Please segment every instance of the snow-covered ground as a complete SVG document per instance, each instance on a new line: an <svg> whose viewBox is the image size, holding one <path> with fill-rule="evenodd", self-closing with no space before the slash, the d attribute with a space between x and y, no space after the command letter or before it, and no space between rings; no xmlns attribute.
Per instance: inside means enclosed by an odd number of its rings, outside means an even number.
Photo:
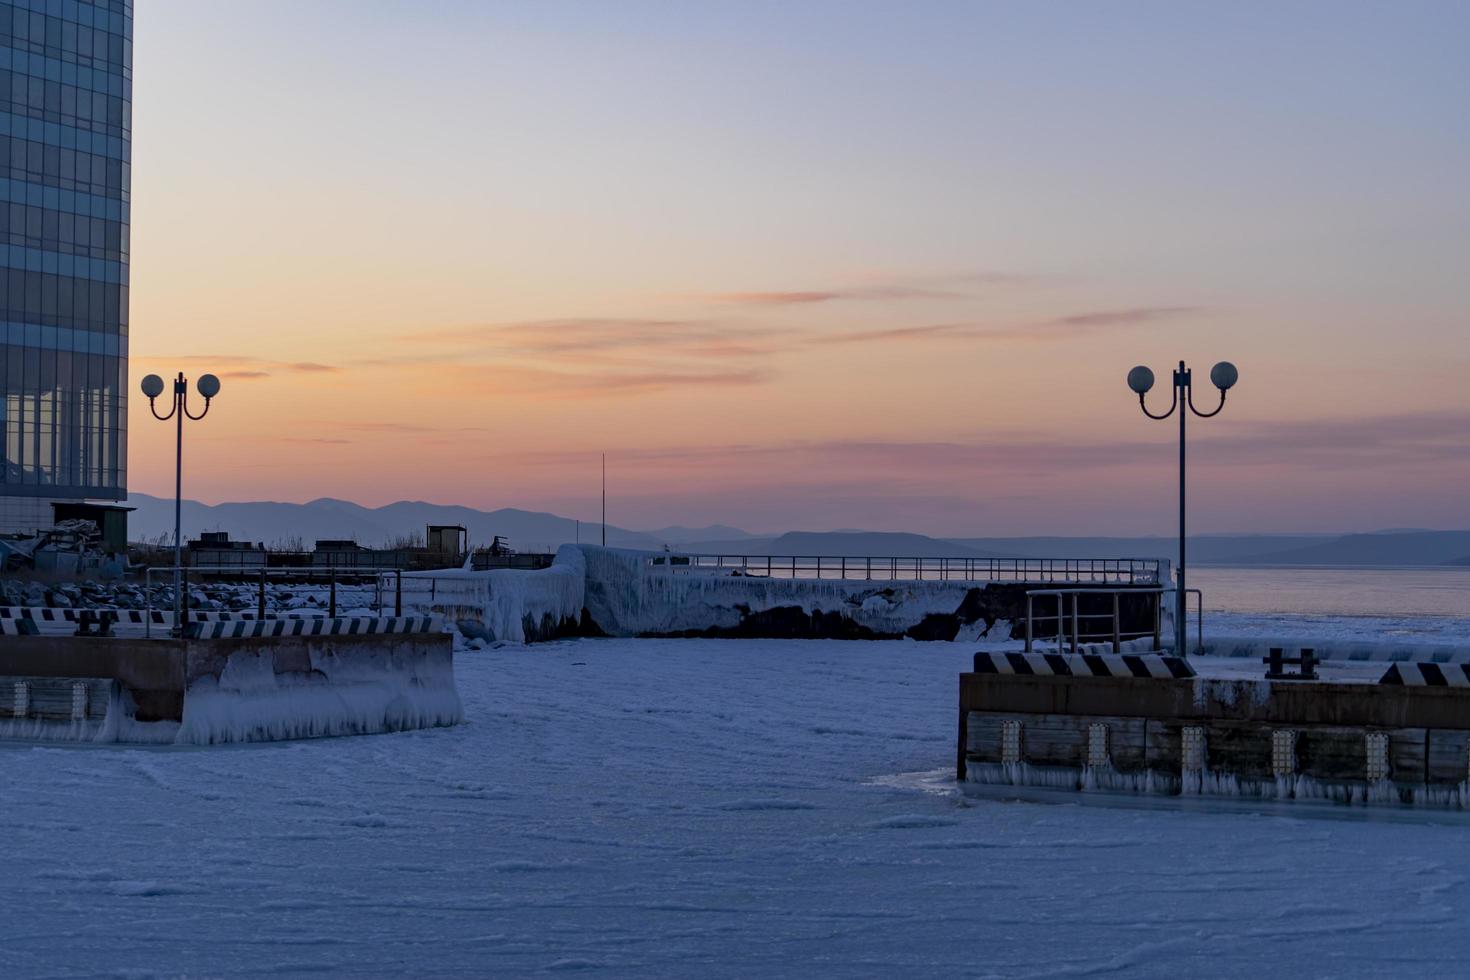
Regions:
<svg viewBox="0 0 1470 980"><path fill-rule="evenodd" d="M974 643L688 640L586 640L460 652L456 672L468 722L457 728L368 737L208 748L0 747L0 804L5 888L0 925L0 976L490 976L581 970L603 976L1406 976L1457 973L1470 953L1470 818L1450 812L1413 813L1058 794L1052 803L959 795L952 783L957 681Z"/></svg>

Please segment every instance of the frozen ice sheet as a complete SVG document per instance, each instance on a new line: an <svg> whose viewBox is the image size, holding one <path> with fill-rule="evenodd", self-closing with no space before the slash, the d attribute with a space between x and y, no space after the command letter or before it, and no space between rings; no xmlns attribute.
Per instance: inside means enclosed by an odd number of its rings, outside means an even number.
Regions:
<svg viewBox="0 0 1470 980"><path fill-rule="evenodd" d="M1131 977L1370 976L1452 974L1469 955L1470 837L1459 814L1340 819L1271 808L1160 807L1074 792L1047 804L966 797L952 787L957 675L968 666L975 644L822 641L590 640L460 653L456 673L468 723L455 728L366 737L204 748L0 747L0 824L5 828L6 912L0 919L0 977L517 975L577 969L608 976L1127 976Z"/></svg>

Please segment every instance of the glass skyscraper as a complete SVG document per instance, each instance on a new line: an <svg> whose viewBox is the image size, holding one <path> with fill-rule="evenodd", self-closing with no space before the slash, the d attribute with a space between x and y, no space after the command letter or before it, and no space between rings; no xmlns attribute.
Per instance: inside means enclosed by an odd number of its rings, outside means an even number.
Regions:
<svg viewBox="0 0 1470 980"><path fill-rule="evenodd" d="M0 468L0 531L51 524L51 502L82 499L119 500L126 496L126 439L133 0L0 0L0 412L3 416L3 464Z"/></svg>

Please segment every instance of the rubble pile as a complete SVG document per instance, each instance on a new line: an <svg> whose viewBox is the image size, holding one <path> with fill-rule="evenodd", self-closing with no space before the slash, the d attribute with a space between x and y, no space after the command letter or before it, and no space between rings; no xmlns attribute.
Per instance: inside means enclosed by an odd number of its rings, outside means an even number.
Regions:
<svg viewBox="0 0 1470 980"><path fill-rule="evenodd" d="M41 529L33 534L0 536L0 569L7 571L31 569L44 573L75 575L79 573L88 573L104 579L120 577L126 569L126 558L109 554L103 549L99 530L95 522L81 519L64 520L51 527Z"/></svg>
<svg viewBox="0 0 1470 980"><path fill-rule="evenodd" d="M0 606L41 608L172 609L174 598L172 582L147 586L139 582L87 580L72 582L48 582L19 577L0 577ZM267 614L325 614L330 604L329 588L325 584L267 583L266 606ZM227 583L191 584L188 590L190 610L255 612L259 599L259 586ZM339 613L372 609L376 598L374 590L367 586L338 584L337 605Z"/></svg>

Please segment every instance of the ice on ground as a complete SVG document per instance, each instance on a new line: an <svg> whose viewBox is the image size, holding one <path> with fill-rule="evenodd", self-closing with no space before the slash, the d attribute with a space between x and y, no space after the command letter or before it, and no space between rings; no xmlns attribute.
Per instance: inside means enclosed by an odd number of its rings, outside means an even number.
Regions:
<svg viewBox="0 0 1470 980"><path fill-rule="evenodd" d="M584 608L586 568L582 550L572 544L560 547L551 567L539 570L503 569L476 571L469 569L403 573L401 586L404 612L435 612L479 633L474 639L523 644L527 639L527 628L537 630L579 620ZM385 596L398 584L385 575L383 586Z"/></svg>
<svg viewBox="0 0 1470 980"><path fill-rule="evenodd" d="M6 833L6 910L0 918L0 976L516 976L575 968L604 976L1038 977L1100 974L1133 977L1452 975L1470 954L1470 815L1255 802L1223 809L1212 801L1056 791L1061 805L963 796L952 783L957 680L976 648L970 643L690 640L587 640L463 653L455 659L466 725L380 736L203 748L0 747L0 817Z"/></svg>

